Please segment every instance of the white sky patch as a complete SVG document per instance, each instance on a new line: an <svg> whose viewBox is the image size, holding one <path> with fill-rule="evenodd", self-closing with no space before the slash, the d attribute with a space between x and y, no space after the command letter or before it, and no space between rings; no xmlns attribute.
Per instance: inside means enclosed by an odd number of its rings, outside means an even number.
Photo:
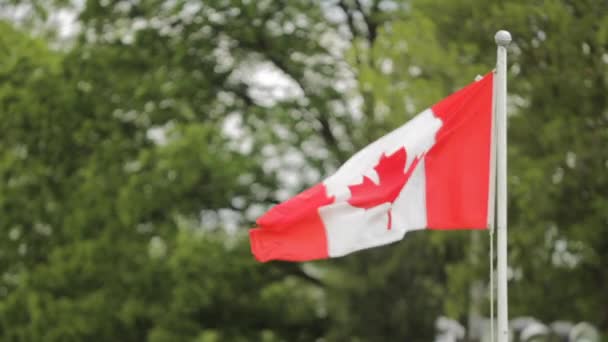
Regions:
<svg viewBox="0 0 608 342"><path fill-rule="evenodd" d="M259 217L263 215L264 213L268 208L269 207L264 205L258 204L254 204L250 206L249 206L245 212L245 218L250 221L254 221Z"/></svg>
<svg viewBox="0 0 608 342"><path fill-rule="evenodd" d="M73 10L63 9L53 12L49 17L49 23L52 25L57 27L57 31L60 39L69 39L74 37L80 32L81 26L77 21L77 12Z"/></svg>
<svg viewBox="0 0 608 342"><path fill-rule="evenodd" d="M150 128L146 131L146 137L157 145L162 146L167 144L168 140L167 131L173 127L173 123L170 122L162 126L154 126Z"/></svg>
<svg viewBox="0 0 608 342"><path fill-rule="evenodd" d="M564 176L564 172L563 168L559 167L558 166L552 176L552 181L554 184L558 184L562 181Z"/></svg>
<svg viewBox="0 0 608 342"><path fill-rule="evenodd" d="M253 136L247 133L243 121L242 113L237 112L232 112L227 115L222 124L222 134L230 141L227 148L245 155L250 154L253 147Z"/></svg>
<svg viewBox="0 0 608 342"><path fill-rule="evenodd" d="M317 140L310 139L303 142L301 146L302 149L307 155L320 160L325 159L329 157L329 152L325 146L321 142Z"/></svg>
<svg viewBox="0 0 608 342"><path fill-rule="evenodd" d="M241 226L243 215L238 211L227 208L215 210L201 210L199 218L199 228L205 230L214 230L220 228L229 233L234 233L238 231ZM195 226L192 222L190 225Z"/></svg>
<svg viewBox="0 0 608 342"><path fill-rule="evenodd" d="M566 163L568 167L572 169L576 167L576 155L574 152L570 151L568 151L566 155Z"/></svg>
<svg viewBox="0 0 608 342"><path fill-rule="evenodd" d="M580 262L581 258L580 256L570 250L570 245L568 241L564 239L559 239L555 241L553 254L552 255L552 261L553 265L558 266L569 268L573 268Z"/></svg>
<svg viewBox="0 0 608 342"><path fill-rule="evenodd" d="M229 209L220 209L218 212L219 218L222 224L222 226L226 231L230 233L234 233L238 230L242 216L239 212Z"/></svg>
<svg viewBox="0 0 608 342"><path fill-rule="evenodd" d="M321 2L321 4L323 8L323 13L325 17L329 22L336 23L340 23L345 21L346 20L346 16L344 12L337 6L334 6L328 2Z"/></svg>
<svg viewBox="0 0 608 342"><path fill-rule="evenodd" d="M276 136L283 140L287 140L288 139L292 136L291 132L288 128L283 125L278 124L274 124L273 126L272 124L272 129Z"/></svg>
<svg viewBox="0 0 608 342"><path fill-rule="evenodd" d="M165 257L167 251L167 247L165 241L159 236L153 236L150 240L148 246L148 254L150 258L155 259L159 259Z"/></svg>
<svg viewBox="0 0 608 342"><path fill-rule="evenodd" d="M359 96L354 96L348 99L348 110L351 114L351 117L356 121L361 121L363 118L363 113L362 109L364 101L362 96L358 95Z"/></svg>
<svg viewBox="0 0 608 342"><path fill-rule="evenodd" d="M393 63L392 59L388 58L384 58L380 64L380 68L382 73L386 75L388 75L392 73L393 71Z"/></svg>
<svg viewBox="0 0 608 342"><path fill-rule="evenodd" d="M266 174L270 174L276 171L281 167L281 163L280 158L276 157L268 157L264 162L262 166L263 169Z"/></svg>
<svg viewBox="0 0 608 342"><path fill-rule="evenodd" d="M0 12L0 18L12 21L13 22L21 22L27 19L30 14L32 10L31 6L27 5L22 5L10 6L2 5L2 12Z"/></svg>
<svg viewBox="0 0 608 342"><path fill-rule="evenodd" d="M351 45L350 41L346 40L341 35L334 31L326 31L321 35L320 40L320 44L326 48L330 54L336 57L341 57L344 53Z"/></svg>
<svg viewBox="0 0 608 342"><path fill-rule="evenodd" d="M244 130L242 120L242 116L238 113L233 112L227 115L223 122L222 129L223 134L228 138L233 139L238 139L242 138L244 134Z"/></svg>
<svg viewBox="0 0 608 342"><path fill-rule="evenodd" d="M303 188L320 181L320 173L315 169L308 165L303 152L296 148L289 148L285 150L280 150L275 146L271 145L267 145L262 148L262 155L266 158L262 166L266 173L276 173L277 179L277 185L274 189L273 194L276 199L280 201L286 200L293 196Z"/></svg>
<svg viewBox="0 0 608 342"><path fill-rule="evenodd" d="M63 8L54 8L43 4L42 7L47 10L48 17L44 21L37 23L33 31L38 34L48 30L56 30L59 40L64 41L72 39L80 32L81 26L77 21L77 15L84 7L84 0L71 0L69 5ZM0 19L4 19L12 22L18 25L27 25L34 18L36 18L36 11L32 5L28 4L18 4L14 5L1 5Z"/></svg>
<svg viewBox="0 0 608 342"><path fill-rule="evenodd" d="M272 106L278 102L298 98L303 96L303 91L297 84L281 71L275 67L272 63L268 62L252 66L247 66L239 71L245 82L250 86L249 95L259 104L265 106Z"/></svg>

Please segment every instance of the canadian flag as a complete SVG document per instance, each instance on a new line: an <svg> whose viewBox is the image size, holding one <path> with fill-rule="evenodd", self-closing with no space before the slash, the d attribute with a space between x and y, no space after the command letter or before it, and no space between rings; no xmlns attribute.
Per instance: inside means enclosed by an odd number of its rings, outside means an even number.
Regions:
<svg viewBox="0 0 608 342"><path fill-rule="evenodd" d="M401 240L408 231L423 229L486 229L488 224L492 127L493 72L460 90L420 113L402 126L369 145L354 155L333 174L322 182L271 209L257 220L257 228L250 230L251 249L256 259L263 262L273 260L303 261L342 256L352 252Z"/></svg>

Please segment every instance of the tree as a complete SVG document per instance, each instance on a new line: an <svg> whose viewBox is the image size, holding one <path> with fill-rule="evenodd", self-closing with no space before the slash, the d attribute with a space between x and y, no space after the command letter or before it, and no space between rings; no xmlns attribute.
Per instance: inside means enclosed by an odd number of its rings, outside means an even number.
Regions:
<svg viewBox="0 0 608 342"><path fill-rule="evenodd" d="M0 306L3 340L166 340L199 338L202 342L222 339L309 340L322 334L325 318L317 311L318 293L311 286L312 279L295 267L262 267L255 265L240 237L214 237L225 222L207 224L207 211L245 208L251 198L250 187L264 187L267 177L253 157L232 146L234 142L218 134L224 114L248 103L245 99L224 107L227 95L221 95L222 88L210 86L227 76L209 71L216 61L197 60L194 65L176 48L170 55L163 45L171 43L155 30L144 31L134 40L142 46L111 42L80 43L65 53L50 51L41 40L33 39L3 23L4 51L10 51L3 66L4 86L2 96L2 173L8 181L2 188L2 228L9 236L2 257L2 300ZM292 287L298 287L298 308L287 306ZM203 227L197 220L203 208ZM228 260L226 270L219 261Z"/></svg>
<svg viewBox="0 0 608 342"><path fill-rule="evenodd" d="M606 91L606 74L604 70L606 48L605 21L608 9L605 3L590 1L550 1L541 6L523 2L512 2L508 4L480 4L470 11L457 1L442 7L441 12L453 14L438 17L436 23L446 41L460 41L466 37L486 51L492 51L487 37L498 27L510 28L514 38L511 48L510 76L511 112L509 132L510 188L510 263L514 271L511 283L511 315L533 315L547 321L566 319L576 321L587 320L607 329L606 310L601 305L605 294L591 283L601 283L605 276L606 247L603 243L606 232L604 227L606 203L601 194L606 192L605 162L606 154L597 143L606 138L606 103L603 95ZM429 2L424 10L439 12L439 8ZM490 63L494 56L488 54L482 58Z"/></svg>
<svg viewBox="0 0 608 342"><path fill-rule="evenodd" d="M606 138L606 6L603 2L555 0L539 5L523 1L508 2L362 1L128 1L87 1L82 8L74 7L81 30L75 40L58 48L51 34L32 39L26 28L37 20L26 21L24 30L1 23L0 172L7 181L0 185L0 228L9 238L1 241L0 320L4 340L302 340L327 339L428 341L432 338L434 320L443 313L464 322L470 305L469 287L487 274L485 254L485 233L461 232L411 233L404 241L389 247L364 251L345 258L310 264L255 264L247 250L245 229L265 208L319 181L355 151L491 68L495 60L493 34L500 28L511 29L509 148L511 315L533 315L547 322L558 319L587 320L608 331L606 296L601 285L606 277L606 157L602 143ZM43 2L18 2L18 6L36 5L40 14L70 5L69 0ZM271 75L287 84L279 89L265 89L258 78Z"/></svg>

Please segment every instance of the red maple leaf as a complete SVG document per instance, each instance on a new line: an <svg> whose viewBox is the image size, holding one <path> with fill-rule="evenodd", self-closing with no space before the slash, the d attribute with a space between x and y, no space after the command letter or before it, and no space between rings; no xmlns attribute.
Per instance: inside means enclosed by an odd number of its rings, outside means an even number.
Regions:
<svg viewBox="0 0 608 342"><path fill-rule="evenodd" d="M366 176L360 184L349 186L351 196L348 203L356 207L368 209L384 203L393 203L409 179L419 161L419 156L413 160L408 169L404 172L407 159L407 154L404 146L389 156L383 154L374 168L378 174L379 184L374 183L371 179ZM387 229L391 230L392 221L391 212L391 208L388 209L388 225Z"/></svg>

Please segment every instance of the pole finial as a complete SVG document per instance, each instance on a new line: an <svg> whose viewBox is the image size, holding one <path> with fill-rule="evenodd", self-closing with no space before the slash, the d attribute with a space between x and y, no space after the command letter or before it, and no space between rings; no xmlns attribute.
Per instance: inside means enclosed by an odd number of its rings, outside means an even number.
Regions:
<svg viewBox="0 0 608 342"><path fill-rule="evenodd" d="M511 41L512 40L511 35L508 31L504 30L499 30L495 35L495 41L497 45L502 46L508 46Z"/></svg>

